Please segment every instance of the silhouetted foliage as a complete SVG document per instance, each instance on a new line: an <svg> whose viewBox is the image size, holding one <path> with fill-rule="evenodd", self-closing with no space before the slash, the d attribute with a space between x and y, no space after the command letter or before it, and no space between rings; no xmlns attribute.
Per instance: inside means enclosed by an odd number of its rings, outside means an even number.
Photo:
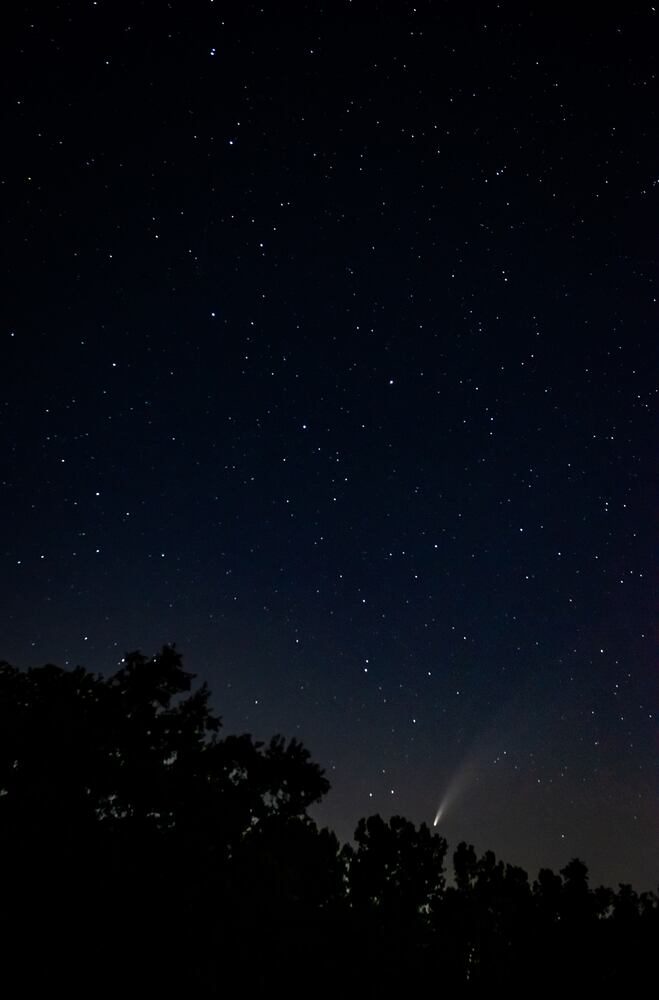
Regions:
<svg viewBox="0 0 659 1000"><path fill-rule="evenodd" d="M627 886L590 888L587 865L575 857L558 874L542 868L532 886L525 871L463 842L453 852L453 883L446 881L447 842L434 831L396 815L387 821L378 815L359 820L353 844L342 847L331 830L319 830L307 810L329 790L327 779L301 743L276 736L263 745L247 734L222 736L206 684L196 688L175 647L165 647L154 657L130 653L108 679L79 668L66 671L51 665L22 672L0 663L0 847L2 862L0 938L5 979L19 975L24 986L97 995L125 990L166 993L200 990L213 997L237 987L248 993L276 983L299 992L303 985L335 992L349 984L362 992L443 988L457 996L499 988L527 990L542 969L543 988L615 988L627 992L646 978L659 929L659 896Z"/></svg>
<svg viewBox="0 0 659 1000"><path fill-rule="evenodd" d="M472 844L471 846L463 842L458 845L453 856L454 873L456 886L459 891L465 892L472 888L475 882L477 873L477 857Z"/></svg>
<svg viewBox="0 0 659 1000"><path fill-rule="evenodd" d="M193 676L182 669L180 654L167 646L156 657L128 654L119 670L107 680L79 668L69 672L50 665L24 672L0 665L0 846L5 863L4 925L42 923L50 938L57 937L65 899L79 939L93 926L95 940L121 932L127 947L115 955L115 972L126 962L135 965L137 940L147 953L149 940L162 946L175 925L178 943L191 949L215 924L219 932L248 901L253 913L284 902L290 905L318 899L319 887L325 885L328 899L340 892L339 846L332 834L318 831L305 811L328 791L328 781L302 744L275 736L266 746L245 735L219 738L220 721L209 708L209 690L204 684L192 693Z"/></svg>
<svg viewBox="0 0 659 1000"><path fill-rule="evenodd" d="M417 829L412 823L400 816L393 816L387 824L379 815L360 820L355 833L356 850L348 850L349 870L348 882L350 903L357 908L370 907L389 917L397 919L413 918L435 906L444 889L444 860L447 849L446 841L423 824Z"/></svg>

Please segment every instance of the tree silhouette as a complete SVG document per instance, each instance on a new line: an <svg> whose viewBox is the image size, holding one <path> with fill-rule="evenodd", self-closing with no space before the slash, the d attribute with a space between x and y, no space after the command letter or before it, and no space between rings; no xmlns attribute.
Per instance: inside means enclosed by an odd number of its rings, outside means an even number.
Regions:
<svg viewBox="0 0 659 1000"><path fill-rule="evenodd" d="M464 841L458 844L453 856L454 877L457 889L463 893L473 887L477 876L477 857L473 845L467 845Z"/></svg>
<svg viewBox="0 0 659 1000"><path fill-rule="evenodd" d="M455 887L447 890L443 905L438 914L438 926L440 933L452 941L448 957L454 986L469 984L472 989L491 983L507 986L513 986L523 966L531 896L527 873L520 868L500 861L490 849L478 858L473 846L461 841L453 854L453 862Z"/></svg>
<svg viewBox="0 0 659 1000"><path fill-rule="evenodd" d="M272 902L272 879L256 893L253 875L257 857L272 857L269 872L278 874L277 892L292 904L319 892L320 881L305 879L302 871L314 865L326 872L327 895L337 894L330 884L331 858L338 873L339 847L332 835L318 832L306 809L325 794L330 785L301 743L276 737L264 746L247 735L219 738L220 720L211 710L206 684L192 691L193 675L183 670L179 652L168 646L151 659L137 652L126 656L119 670L107 679L80 668L67 672L51 665L22 672L0 664L0 849L5 863L3 927L42 925L43 937L57 940L57 954L65 952L61 934L64 899L71 913L70 926L90 951L92 937L115 934L120 926L126 940L123 965L143 963L149 949L166 940L168 927L177 926L178 945L186 947L233 922L240 900L248 895L253 912ZM289 847L294 841L298 848L293 858Z"/></svg>
<svg viewBox="0 0 659 1000"><path fill-rule="evenodd" d="M420 988L430 976L430 969L434 967L431 911L440 904L445 885L444 864L447 847L445 839L433 832L423 823L418 827L401 816L394 816L387 822L377 814L360 820L354 834L355 847L346 846L348 899L354 939L360 942L359 953L351 952L351 968L362 967L361 988L387 990Z"/></svg>
<svg viewBox="0 0 659 1000"><path fill-rule="evenodd" d="M65 671L53 665L22 671L0 662L0 949L5 982L20 978L23 992L117 994L118 990L168 995L196 990L210 996L268 989L273 979L295 992L321 979L326 993L352 986L363 993L443 989L460 997L498 989L527 991L542 969L543 989L638 990L650 974L659 927L659 896L622 883L616 892L601 886L592 891L585 862L574 857L558 874L542 868L531 888L526 872L462 841L453 852L454 885L445 882L446 840L422 823L419 827L400 816L359 820L352 845L341 846L332 831L318 829L307 812L330 788L323 772L300 742L277 736L262 744L247 734L223 736L206 684L196 687L175 646L165 646L155 657L130 653L107 679L81 668Z"/></svg>
<svg viewBox="0 0 659 1000"><path fill-rule="evenodd" d="M432 908L441 896L445 884L444 863L447 847L445 839L429 830L424 822L416 829L414 824L400 816L393 816L387 824L379 815L360 820L355 833L356 850L349 852L349 891L352 904L357 907L374 907L384 914L411 918Z"/></svg>

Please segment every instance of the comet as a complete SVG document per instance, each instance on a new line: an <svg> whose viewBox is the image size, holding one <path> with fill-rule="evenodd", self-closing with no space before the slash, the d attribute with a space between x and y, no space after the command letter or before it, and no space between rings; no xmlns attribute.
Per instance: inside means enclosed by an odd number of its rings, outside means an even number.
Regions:
<svg viewBox="0 0 659 1000"><path fill-rule="evenodd" d="M433 822L433 827L437 827L444 817L447 811L464 792L467 787L471 782L475 773L475 764L471 759L463 762L451 779L448 784L445 792L439 803Z"/></svg>

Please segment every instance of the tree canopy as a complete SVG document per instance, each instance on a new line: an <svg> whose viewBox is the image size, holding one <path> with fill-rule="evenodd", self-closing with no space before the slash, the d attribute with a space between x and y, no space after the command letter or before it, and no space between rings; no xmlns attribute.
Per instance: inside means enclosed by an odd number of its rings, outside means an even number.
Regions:
<svg viewBox="0 0 659 1000"><path fill-rule="evenodd" d="M543 868L532 884L524 870L460 842L452 854L452 879L446 875L447 842L443 837L400 816L361 818L352 844L341 846L332 831L317 828L307 810L330 790L325 774L300 742L276 736L264 744L247 735L223 735L220 718L211 709L209 688L184 669L177 648L167 645L153 657L130 652L110 677L48 665L23 671L0 663L0 857L2 861L0 924L4 969L32 986L115 992L126 985L151 992L197 989L214 996L230 986L266 988L273 978L290 988L319 981L337 990L347 979L362 990L434 987L439 980L456 994L529 983L542 967L544 984L617 985L621 990L646 973L659 927L659 899L654 892L638 893L630 886L590 888L587 865L575 857L558 874Z"/></svg>

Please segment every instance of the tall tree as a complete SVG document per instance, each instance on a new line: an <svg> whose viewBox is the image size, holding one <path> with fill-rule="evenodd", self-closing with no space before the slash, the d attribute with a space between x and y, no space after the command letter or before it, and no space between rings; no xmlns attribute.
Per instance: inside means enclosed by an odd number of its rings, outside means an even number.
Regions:
<svg viewBox="0 0 659 1000"><path fill-rule="evenodd" d="M349 868L349 888L351 902L358 907L368 906L377 908L384 913L411 916L428 910L436 904L443 891L445 883L444 863L447 847L445 839L430 830L424 822L417 829L414 824L400 816L393 816L387 824L379 815L360 820L355 833L356 850L352 853Z"/></svg>
<svg viewBox="0 0 659 1000"><path fill-rule="evenodd" d="M240 900L249 897L253 911L271 907L274 890L291 907L321 903L319 894L335 895L341 882L338 844L332 834L320 833L306 814L309 807L326 793L330 784L300 742L276 737L264 745L247 735L219 737L221 723L210 707L210 692L205 684L193 690L194 676L183 669L181 655L169 645L152 658L137 652L126 655L118 671L106 679L81 668L66 671L51 665L22 672L0 663L0 849L4 870L0 920L6 929L41 926L40 942L58 939L59 954L65 951L62 934L86 941L86 950L121 927L126 943L121 955L133 966L175 929L179 945L210 938L234 919ZM269 879L254 880L257 858L267 859ZM318 870L333 871L335 876L316 879Z"/></svg>

